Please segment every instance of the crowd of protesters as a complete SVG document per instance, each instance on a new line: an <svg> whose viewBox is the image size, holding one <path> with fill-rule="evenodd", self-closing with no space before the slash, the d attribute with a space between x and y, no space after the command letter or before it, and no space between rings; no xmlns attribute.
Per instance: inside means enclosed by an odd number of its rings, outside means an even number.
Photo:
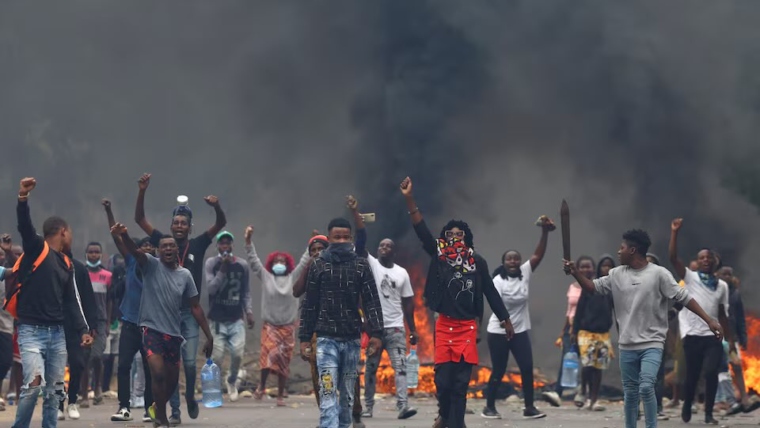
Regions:
<svg viewBox="0 0 760 428"><path fill-rule="evenodd" d="M193 213L183 196L171 214L169 235L158 230L146 219L144 207L151 174L140 176L134 220L146 236L134 239L123 222L116 220L110 200L102 201L117 254L104 261L103 243L88 242L82 262L71 253L73 232L66 220L53 215L43 222L41 235L32 224L29 199L38 182L33 178L21 179L16 212L22 246L14 246L9 234L0 236L0 276L6 292L0 316L0 380L11 374L9 393L18 403L14 427L28 427L39 396L43 396L43 426L54 427L58 420L81 418L80 409L102 404L110 394L119 400L112 422L132 421L134 409L155 426L182 425L179 380L180 368L184 369L186 413L192 420L200 416L195 385L201 332L205 339L202 352L220 364L229 352L229 370L223 381L229 402L237 401L247 328L254 328L251 280L255 276L261 286L260 380L251 395L261 401L270 373L277 378L276 406L286 406L290 362L298 342L300 356L311 364L320 427L362 427L375 413L376 378L382 353L386 351L395 376L397 418L406 419L417 415L407 397L407 351L418 342L414 314L414 290L408 272L396 263L396 244L389 238L380 240L374 257L367 249L367 232L355 198L347 197L354 223L340 217L328 222L324 236L314 231L298 261L286 252L274 251L262 260L256 250L253 225L244 230L245 255L238 258L220 201L213 194L203 199L217 214L213 226L193 237ZM680 406L682 421L690 422L703 378L703 422L715 425L714 408L731 415L756 410L760 405L748 397L742 374L741 351L747 348L747 336L738 278L713 249L702 248L688 268L678 256L678 238L683 219L672 221L669 251L670 272L650 250L651 240L646 232L634 229L624 233L617 255L563 261L563 269L576 280L567 290L567 309L562 333L556 343L564 352L577 348L582 368L572 400L579 409L606 411L600 400L603 373L617 357L621 370L626 428L634 427L642 415L648 428L667 418L663 406L666 362L674 360L672 407ZM547 416L535 406L529 301L531 279L544 257L555 222L543 215L536 221L542 232L537 247L526 261L516 249L507 249L493 273L475 247L474 235L466 221L450 220L436 237L428 227L414 198L412 180L407 177L400 185L413 229L431 260L423 293L426 306L435 313L435 383L439 409L433 428L463 428L472 368L480 362L477 345L484 327L492 366L482 418L502 418L495 405L511 352L522 374L523 417L531 420ZM366 352L364 406L362 410L358 380L362 346ZM564 391L558 380L556 391L544 391L541 398L558 407ZM210 299L207 312L199 304L203 283ZM617 329L619 352L614 351L611 336L613 326ZM483 327L484 302L493 312ZM217 252L206 260L205 253L215 240ZM114 371L117 379L116 393L109 390Z"/></svg>

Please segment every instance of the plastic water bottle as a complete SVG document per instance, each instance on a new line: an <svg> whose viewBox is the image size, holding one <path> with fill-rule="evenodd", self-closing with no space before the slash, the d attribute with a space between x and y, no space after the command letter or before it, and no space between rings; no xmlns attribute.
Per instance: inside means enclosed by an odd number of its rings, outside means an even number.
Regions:
<svg viewBox="0 0 760 428"><path fill-rule="evenodd" d="M417 388L418 384L418 379L419 367L420 363L415 348L412 348L410 352L406 357L407 373L407 378L408 388Z"/></svg>
<svg viewBox="0 0 760 428"><path fill-rule="evenodd" d="M209 358L206 363L202 368L201 373L201 377L203 397L202 402L206 408L214 408L222 406L221 377L220 368Z"/></svg>
<svg viewBox="0 0 760 428"><path fill-rule="evenodd" d="M578 375L580 363L578 354L575 348L571 348L563 357L562 366L561 386L568 389L577 388L578 384Z"/></svg>

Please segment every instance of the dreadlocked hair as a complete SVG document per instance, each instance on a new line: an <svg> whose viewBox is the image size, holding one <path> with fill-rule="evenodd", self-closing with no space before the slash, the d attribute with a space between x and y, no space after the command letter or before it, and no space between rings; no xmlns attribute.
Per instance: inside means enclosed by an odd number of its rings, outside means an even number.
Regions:
<svg viewBox="0 0 760 428"><path fill-rule="evenodd" d="M464 242L468 248L474 249L473 235L471 230L468 224L461 220L450 220L443 228L440 233L440 238L446 240L445 232L450 230L455 227L465 232Z"/></svg>
<svg viewBox="0 0 760 428"><path fill-rule="evenodd" d="M284 257L285 261L286 269L286 275L291 273L294 270L295 264L293 257L287 252L275 251L268 255L265 263L265 267L268 272L273 273L272 268L274 264L275 259L279 257Z"/></svg>

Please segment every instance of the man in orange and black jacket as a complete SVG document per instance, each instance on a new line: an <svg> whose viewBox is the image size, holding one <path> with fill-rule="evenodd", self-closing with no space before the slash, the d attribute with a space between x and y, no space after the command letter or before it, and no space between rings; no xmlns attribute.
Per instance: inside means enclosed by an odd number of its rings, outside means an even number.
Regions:
<svg viewBox="0 0 760 428"><path fill-rule="evenodd" d="M50 217L43 224L43 237L37 234L32 223L28 203L29 194L36 186L35 178L23 178L20 183L17 208L18 228L21 235L24 254L19 273L23 285L16 295L17 307L18 337L23 369L23 383L13 428L29 426L43 382L42 373L45 377L43 412L43 426L57 427L58 405L64 395L64 378L66 358L66 341L64 329L65 320L69 319L82 346L89 346L92 342L75 284L70 259L64 254L71 249L72 232L67 223L59 217ZM48 253L33 272L31 266L46 249Z"/></svg>

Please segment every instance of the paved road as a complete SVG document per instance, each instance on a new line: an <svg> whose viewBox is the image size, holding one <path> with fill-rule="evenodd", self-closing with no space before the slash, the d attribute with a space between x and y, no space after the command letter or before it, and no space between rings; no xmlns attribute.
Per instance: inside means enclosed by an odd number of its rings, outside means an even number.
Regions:
<svg viewBox="0 0 760 428"><path fill-rule="evenodd" d="M201 416L196 420L191 420L183 414L183 426L190 427L312 428L317 426L317 409L312 397L292 396L288 399L289 407L275 408L273 399L260 402L245 398L236 403L225 403L224 407L217 409L201 409ZM503 403L497 406L505 419L497 420L485 420L479 416L479 411L484 404L484 400L470 400L468 404L473 410L478 409L478 414L467 415L466 423L469 428L500 428L504 427L525 428L585 428L598 427L610 428L623 427L621 404L609 404L606 412L591 413L573 408L571 404L558 408L541 407L549 415L545 419L525 421L521 417L520 405ZM376 403L375 418L366 420L368 428L430 428L436 412L436 403L434 399L413 399L411 404L420 410L419 415L404 421L396 420L392 400L386 399ZM138 422L110 422L110 414L116 410L116 401L108 398L103 405L82 410L82 418L78 421L59 422L58 426L64 428L80 428L101 427L118 428L125 427L144 428L152 425ZM757 426L760 421L760 410L757 415L735 417L721 420L722 426ZM10 406L6 412L0 412L0 427L11 427L16 407ZM673 420L659 423L661 427L687 426L674 416ZM41 426L40 411L40 401L32 426L37 427ZM698 413L691 425L704 426Z"/></svg>

